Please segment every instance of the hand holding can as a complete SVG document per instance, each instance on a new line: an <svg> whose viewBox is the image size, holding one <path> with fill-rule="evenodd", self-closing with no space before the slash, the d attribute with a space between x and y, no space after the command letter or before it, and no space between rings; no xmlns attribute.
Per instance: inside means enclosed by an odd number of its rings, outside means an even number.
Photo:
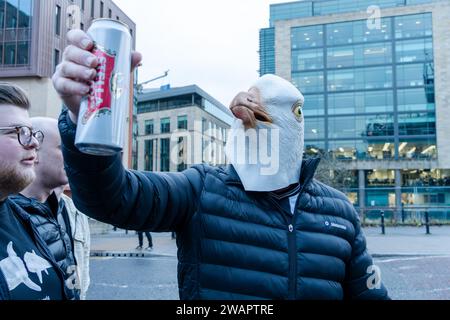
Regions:
<svg viewBox="0 0 450 320"><path fill-rule="evenodd" d="M90 93L90 82L98 75L96 70L98 63L96 56L92 52L94 46L94 42L89 34L79 29L74 29L68 32L67 37L69 45L65 48L61 63L57 67L55 72L52 78L54 87L65 105L69 110L70 117L74 123L78 122L77 118L80 110L80 105L83 97ZM139 65L142 59L142 55L137 52L132 52L132 62L131 60L132 69Z"/></svg>
<svg viewBox="0 0 450 320"><path fill-rule="evenodd" d="M90 93L82 99L79 113L75 146L82 152L94 155L105 156L113 155L121 151L123 147L126 119L129 108L131 90L130 86L132 37L127 26L119 21L108 19L98 19L93 22L87 33L94 41L92 52L97 61L96 76L90 83Z"/></svg>

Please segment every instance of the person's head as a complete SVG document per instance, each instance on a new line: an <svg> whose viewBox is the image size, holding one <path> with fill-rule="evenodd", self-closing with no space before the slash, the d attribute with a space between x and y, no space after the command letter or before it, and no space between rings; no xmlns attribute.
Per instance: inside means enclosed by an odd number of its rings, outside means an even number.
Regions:
<svg viewBox="0 0 450 320"><path fill-rule="evenodd" d="M35 179L34 164L36 157L36 150L39 146L39 140L43 139L42 135L34 130L31 123L28 112L30 105L29 99L23 90L13 84L5 83L0 83L0 200L4 200L8 196L19 192L28 186Z"/></svg>
<svg viewBox="0 0 450 320"><path fill-rule="evenodd" d="M58 128L58 124L57 120L52 118L37 117L35 118L31 118L31 122L34 128L42 132L45 136L45 141L42 143L37 152L37 158L35 167L36 177L35 183L48 190L52 190L68 184L68 179L65 172L64 163L61 147L61 140Z"/></svg>
<svg viewBox="0 0 450 320"><path fill-rule="evenodd" d="M234 166L244 185L246 191L271 191L283 189L294 183L298 183L302 164L304 144L304 122L303 111L304 97L301 93L291 82L274 75L265 75L257 80L249 91L255 101L251 101L260 106L262 111L257 110L238 109L233 112L236 118L235 122L232 127L231 135L227 142L226 152L230 162ZM244 128L244 120L249 117L254 119L250 123L255 127ZM246 110L241 114L241 110Z"/></svg>

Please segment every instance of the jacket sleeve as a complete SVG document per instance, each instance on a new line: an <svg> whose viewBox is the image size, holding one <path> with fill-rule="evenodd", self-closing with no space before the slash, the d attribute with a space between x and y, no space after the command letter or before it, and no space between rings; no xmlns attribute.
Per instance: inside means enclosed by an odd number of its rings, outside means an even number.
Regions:
<svg viewBox="0 0 450 320"><path fill-rule="evenodd" d="M149 173L125 170L122 164L120 154L110 157L103 157L93 156L81 153L74 145L76 127L71 121L65 108L59 119L59 127L62 140L62 149L64 157L66 172L69 179L76 207L82 212L95 219L121 228L142 231L153 231L157 232L176 231L186 223L196 210L199 194L203 184L203 167L192 168L182 173Z"/></svg>
<svg viewBox="0 0 450 320"><path fill-rule="evenodd" d="M346 278L344 286L344 291L345 299L358 300L386 300L390 299L387 290L382 282L382 276L380 268L374 264L371 256L367 250L366 241L360 222L358 215L355 210L356 221L355 230L356 235L352 247L352 256L346 267Z"/></svg>

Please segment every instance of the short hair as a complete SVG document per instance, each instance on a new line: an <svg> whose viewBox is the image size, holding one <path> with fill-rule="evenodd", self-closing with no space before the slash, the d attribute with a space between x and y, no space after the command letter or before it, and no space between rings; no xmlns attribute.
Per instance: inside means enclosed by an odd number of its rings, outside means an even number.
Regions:
<svg viewBox="0 0 450 320"><path fill-rule="evenodd" d="M6 104L16 106L26 110L30 110L30 102L28 97L24 90L18 86L14 84L5 82L0 82L0 104Z"/></svg>

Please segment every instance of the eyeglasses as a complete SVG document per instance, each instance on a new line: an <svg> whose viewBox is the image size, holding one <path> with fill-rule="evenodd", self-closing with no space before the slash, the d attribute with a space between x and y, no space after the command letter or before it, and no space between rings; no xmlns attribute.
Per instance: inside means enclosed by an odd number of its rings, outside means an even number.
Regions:
<svg viewBox="0 0 450 320"><path fill-rule="evenodd" d="M19 143L24 147L29 147L33 144L32 143L33 136L38 142L40 146L43 143L44 139L44 135L42 131L37 131L33 132L31 128L26 126L19 126L17 127L0 127L0 131L5 131L4 135L5 134L8 134L16 132L18 139Z"/></svg>

